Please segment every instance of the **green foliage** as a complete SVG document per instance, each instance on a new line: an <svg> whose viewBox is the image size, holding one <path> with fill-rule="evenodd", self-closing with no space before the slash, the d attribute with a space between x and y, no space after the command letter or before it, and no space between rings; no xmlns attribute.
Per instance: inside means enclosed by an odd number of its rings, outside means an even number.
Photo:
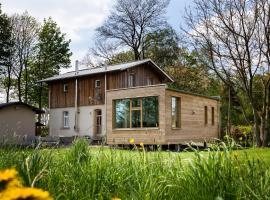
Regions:
<svg viewBox="0 0 270 200"><path fill-rule="evenodd" d="M147 35L146 36L143 53L145 58L150 58L161 67L164 68L167 66L171 66L175 64L178 61L179 57L179 53L180 49L178 43L179 43L179 39L176 33L171 27L168 27L154 32Z"/></svg>
<svg viewBox="0 0 270 200"><path fill-rule="evenodd" d="M3 67L9 65L9 59L11 52L10 53L11 48L13 45L13 43L11 39L11 27L10 20L7 16L6 14L2 13L1 7L1 3L0 6L0 45L0 76L5 70L4 71Z"/></svg>
<svg viewBox="0 0 270 200"><path fill-rule="evenodd" d="M70 40L65 40L65 34L61 33L60 29L54 21L50 18L46 20L45 19L38 37L38 42L36 46L36 50L37 54L35 58L31 63L30 74L30 78L32 85L30 93L30 99L33 104L38 105L42 107L47 107L47 96L48 90L46 86L41 83L37 84L37 81L59 74L61 68L65 68L69 67L71 53L69 48Z"/></svg>
<svg viewBox="0 0 270 200"><path fill-rule="evenodd" d="M176 153L160 152L128 151L100 148L88 148L86 140L77 140L70 149L57 149L31 150L5 149L0 150L0 169L16 166L25 183L32 184L34 177L40 177L35 185L49 191L53 195L55 199L111 199L115 196L124 199L216 199L267 199L270 194L270 190L269 186L270 182L269 149L254 149L237 151L233 151L231 147L224 144L220 146L212 146L213 151L201 152L200 151ZM27 162L29 167L25 167Z"/></svg>

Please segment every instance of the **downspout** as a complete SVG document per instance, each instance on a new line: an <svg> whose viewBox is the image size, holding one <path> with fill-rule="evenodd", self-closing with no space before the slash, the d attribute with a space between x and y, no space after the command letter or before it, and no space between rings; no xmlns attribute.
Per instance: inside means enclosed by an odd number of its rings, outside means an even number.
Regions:
<svg viewBox="0 0 270 200"><path fill-rule="evenodd" d="M105 65L105 117L106 115L105 120L106 120L105 123L105 134L107 139L107 65Z"/></svg>
<svg viewBox="0 0 270 200"><path fill-rule="evenodd" d="M76 133L76 136L78 136L79 129L79 125L78 122L79 124L78 113L79 113L78 106L78 82L77 78L78 72L79 62L77 59L75 62L75 124L74 128Z"/></svg>

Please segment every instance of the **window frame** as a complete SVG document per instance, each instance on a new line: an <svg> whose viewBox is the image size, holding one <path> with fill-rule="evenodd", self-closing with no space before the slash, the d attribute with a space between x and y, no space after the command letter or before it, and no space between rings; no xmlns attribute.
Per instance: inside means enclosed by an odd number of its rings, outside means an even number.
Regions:
<svg viewBox="0 0 270 200"><path fill-rule="evenodd" d="M68 92L68 83L64 83L63 86L63 92L66 93Z"/></svg>
<svg viewBox="0 0 270 200"><path fill-rule="evenodd" d="M212 125L213 127L215 124L215 109L213 106L211 109Z"/></svg>
<svg viewBox="0 0 270 200"><path fill-rule="evenodd" d="M128 87L136 87L136 78L135 73L129 73L128 76ZM130 78L132 77L132 82Z"/></svg>
<svg viewBox="0 0 270 200"><path fill-rule="evenodd" d="M159 96L152 96L153 95L149 96L133 97L129 98L115 99L112 100L113 107L113 111L112 118L113 116L112 123L113 130L129 130L154 129L159 129L159 119L160 121L159 110ZM157 124L158 126L154 127L143 127L143 98L147 98L150 97L156 97L158 102L157 106L158 108ZM114 103L118 100L126 100L128 99L129 101L129 128L117 128L116 125L116 103ZM134 111L140 111L140 127L133 127L132 124L132 112ZM132 105L133 99L137 99L135 98L139 98L140 105L136 107L133 107Z"/></svg>
<svg viewBox="0 0 270 200"><path fill-rule="evenodd" d="M174 129L181 129L182 125L181 120L181 97L173 96L171 96L171 128ZM177 100L175 102L176 108L176 112L175 116L177 117L176 119L176 123L174 127L173 120L173 99Z"/></svg>
<svg viewBox="0 0 270 200"><path fill-rule="evenodd" d="M204 125L207 126L208 124L208 106L204 106Z"/></svg>
<svg viewBox="0 0 270 200"><path fill-rule="evenodd" d="M101 80L95 80L95 88L100 88L101 86ZM100 84L97 84L98 83Z"/></svg>
<svg viewBox="0 0 270 200"><path fill-rule="evenodd" d="M63 111L63 128L65 129L69 129L70 128L69 119L69 111Z"/></svg>

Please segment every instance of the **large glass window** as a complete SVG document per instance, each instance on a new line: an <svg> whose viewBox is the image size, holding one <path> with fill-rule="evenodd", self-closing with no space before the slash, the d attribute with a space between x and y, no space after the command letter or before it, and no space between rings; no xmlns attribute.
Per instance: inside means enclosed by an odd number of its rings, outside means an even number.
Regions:
<svg viewBox="0 0 270 200"><path fill-rule="evenodd" d="M147 98L142 98L143 117L143 127L158 127L159 125L159 120L158 97L145 97Z"/></svg>
<svg viewBox="0 0 270 200"><path fill-rule="evenodd" d="M130 128L130 99L123 99L121 100L115 100L115 128Z"/></svg>
<svg viewBox="0 0 270 200"><path fill-rule="evenodd" d="M172 128L180 128L181 126L181 105L180 98L178 97L172 97L171 100L171 108L172 114L171 112L172 120Z"/></svg>
<svg viewBox="0 0 270 200"><path fill-rule="evenodd" d="M118 100L114 100L114 108L115 106L114 113L115 111L114 118L114 127L117 128L138 128L157 127L159 126L158 107L159 106L158 101L158 97L139 97L141 98L124 99Z"/></svg>

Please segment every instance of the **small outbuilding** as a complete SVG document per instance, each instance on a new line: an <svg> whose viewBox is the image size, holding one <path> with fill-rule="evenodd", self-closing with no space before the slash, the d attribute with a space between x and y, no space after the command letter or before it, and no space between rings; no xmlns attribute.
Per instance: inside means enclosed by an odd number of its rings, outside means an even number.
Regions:
<svg viewBox="0 0 270 200"><path fill-rule="evenodd" d="M44 113L44 111L32 106L22 102L9 102L11 103L6 103L0 104L0 143L3 144L9 143L18 144L22 144L25 140L25 138L34 138L36 134L36 115Z"/></svg>

